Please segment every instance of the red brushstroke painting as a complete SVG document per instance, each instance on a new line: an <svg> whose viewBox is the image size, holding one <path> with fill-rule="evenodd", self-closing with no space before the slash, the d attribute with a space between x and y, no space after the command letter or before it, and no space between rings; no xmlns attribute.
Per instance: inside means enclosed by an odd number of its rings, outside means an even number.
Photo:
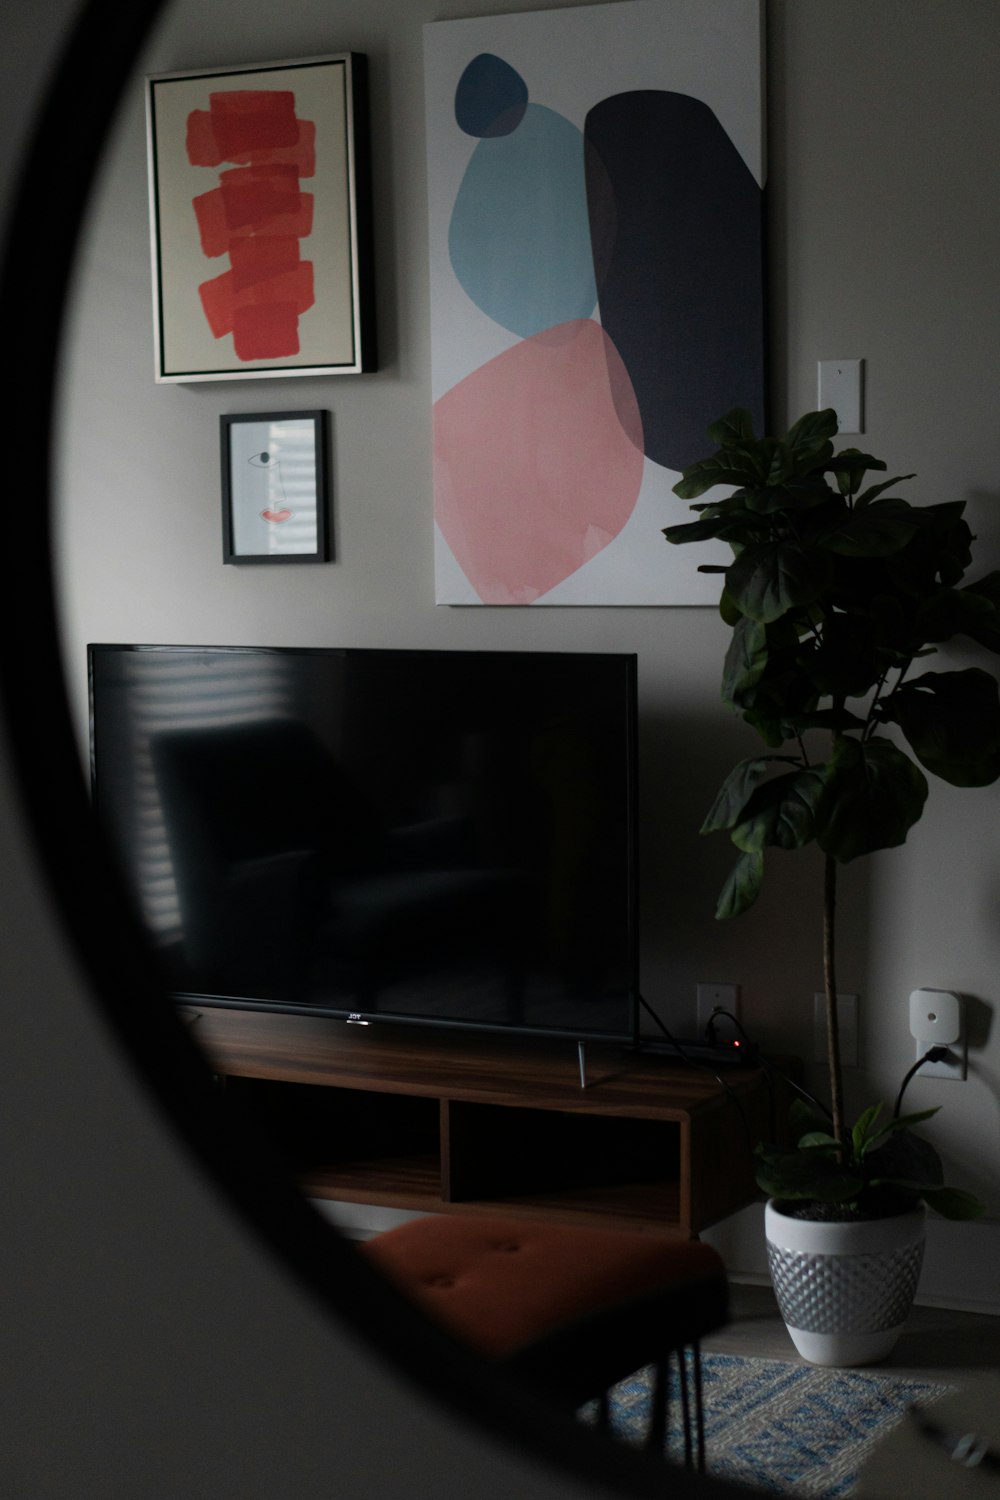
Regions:
<svg viewBox="0 0 1000 1500"><path fill-rule="evenodd" d="M192 110L187 118L186 151L192 166L214 168L233 163L219 173L218 185L192 199L202 250L208 260L228 256L229 268L199 286L199 296L214 338L232 336L236 358L243 362L290 357L299 354L299 317L315 303L313 262L301 258L301 241L312 233L314 197L301 189L301 179L315 174L315 123L297 117L293 92L284 90L235 90L210 94L208 110Z"/></svg>

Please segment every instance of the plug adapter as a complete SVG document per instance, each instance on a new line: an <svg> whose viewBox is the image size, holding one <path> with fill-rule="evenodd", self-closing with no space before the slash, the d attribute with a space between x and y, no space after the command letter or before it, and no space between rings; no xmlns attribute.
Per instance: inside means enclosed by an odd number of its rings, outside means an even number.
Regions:
<svg viewBox="0 0 1000 1500"><path fill-rule="evenodd" d="M964 999L958 993L927 988L922 988L910 993L910 1030L916 1042L916 1060L921 1059L930 1048L939 1046L947 1048L947 1055L942 1061L926 1062L919 1072L921 1077L935 1077L964 1080L967 1075L967 1053L964 1029Z"/></svg>

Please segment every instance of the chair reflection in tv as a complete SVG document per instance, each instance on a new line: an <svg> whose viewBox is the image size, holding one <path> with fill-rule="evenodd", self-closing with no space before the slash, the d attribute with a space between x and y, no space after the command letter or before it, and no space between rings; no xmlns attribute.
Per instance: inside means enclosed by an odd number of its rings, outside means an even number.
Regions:
<svg viewBox="0 0 1000 1500"><path fill-rule="evenodd" d="M523 1003L524 949L530 933L530 876L516 868L492 868L477 860L469 819L452 815L391 827L315 732L293 718L273 717L235 725L166 731L152 738L151 752L181 913L181 965L176 988L223 997L374 1012L390 985L401 995L481 961L502 978L502 1021L517 1024Z"/></svg>

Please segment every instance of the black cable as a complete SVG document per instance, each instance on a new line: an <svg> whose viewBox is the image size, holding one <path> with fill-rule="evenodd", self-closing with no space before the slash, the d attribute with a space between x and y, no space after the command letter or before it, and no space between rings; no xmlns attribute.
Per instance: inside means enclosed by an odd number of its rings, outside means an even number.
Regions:
<svg viewBox="0 0 1000 1500"><path fill-rule="evenodd" d="M776 1073L781 1080L800 1095L828 1120L832 1123L832 1111L827 1105L775 1064L771 1060L760 1057L761 1066Z"/></svg>
<svg viewBox="0 0 1000 1500"><path fill-rule="evenodd" d="M949 1055L948 1047L939 1045L931 1048L909 1069L902 1082L896 1098L893 1114L894 1120L899 1117L902 1099L906 1088L913 1077L924 1063L944 1061Z"/></svg>
<svg viewBox="0 0 1000 1500"><path fill-rule="evenodd" d="M735 1014L718 1007L709 1019L705 1032L714 1040L714 1017L721 1015L731 1020L749 1046L754 1048L757 1060L764 1073L769 1096L769 1111L771 1123L771 1139L777 1139L777 1127L775 1117L776 1104L772 1074L777 1076L784 1084L796 1092L832 1123L832 1112L824 1103L790 1076L786 1071L762 1054Z"/></svg>
<svg viewBox="0 0 1000 1500"><path fill-rule="evenodd" d="M715 1007L706 1025L706 1036L711 1043L715 1044L715 1027L714 1023L717 1016L723 1016L731 1020L745 1041L751 1046L755 1046L739 1019L734 1013L721 1007Z"/></svg>
<svg viewBox="0 0 1000 1500"><path fill-rule="evenodd" d="M702 1069L710 1074L726 1092L738 1111L747 1141L748 1147L753 1150L754 1144L746 1115L741 1102L727 1081L706 1063L690 1057L642 995L638 994L639 1002L676 1050L680 1058L690 1066Z"/></svg>

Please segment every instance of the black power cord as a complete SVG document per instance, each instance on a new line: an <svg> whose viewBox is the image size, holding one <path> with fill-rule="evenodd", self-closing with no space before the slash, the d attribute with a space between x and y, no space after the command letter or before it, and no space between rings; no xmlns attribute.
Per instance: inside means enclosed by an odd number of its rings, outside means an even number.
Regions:
<svg viewBox="0 0 1000 1500"><path fill-rule="evenodd" d="M896 1098L893 1114L894 1120L899 1117L903 1095L907 1086L913 1077L926 1062L938 1062L946 1060L950 1054L947 1046L939 1045L931 1048L911 1067L904 1077Z"/></svg>
<svg viewBox="0 0 1000 1500"><path fill-rule="evenodd" d="M771 1132L773 1139L776 1133L776 1123L774 1117L775 1102L772 1075L776 1076L785 1084L801 1096L827 1119L832 1121L832 1114L827 1106L759 1051L736 1015L718 1006L713 1012L706 1026L706 1036L715 1041L715 1018L721 1016L731 1021L747 1043L755 1051L755 1060L764 1072L770 1100Z"/></svg>
<svg viewBox="0 0 1000 1500"><path fill-rule="evenodd" d="M740 1100L724 1077L709 1065L689 1055L684 1049L683 1044L676 1039L659 1016L640 993L638 999L640 1004L662 1032L682 1060L690 1066L708 1072L722 1087L738 1111L749 1148L753 1151L754 1143L745 1111Z"/></svg>

